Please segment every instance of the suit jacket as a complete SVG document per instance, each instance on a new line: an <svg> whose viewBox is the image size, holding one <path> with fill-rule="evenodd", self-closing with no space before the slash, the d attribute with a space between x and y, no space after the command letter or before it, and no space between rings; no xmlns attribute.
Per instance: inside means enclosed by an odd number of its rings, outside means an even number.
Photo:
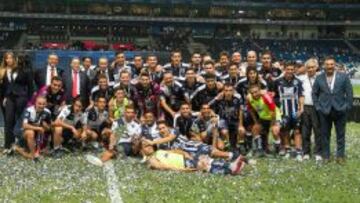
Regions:
<svg viewBox="0 0 360 203"><path fill-rule="evenodd" d="M91 83L93 88L95 86L98 85L98 79L101 74L101 73L98 67L97 67L93 70L95 71L95 75ZM107 82L114 82L114 70L110 68L108 68L107 72L104 74L107 75L109 81Z"/></svg>
<svg viewBox="0 0 360 203"><path fill-rule="evenodd" d="M35 70L34 75L35 84L37 89L38 90L45 85L46 85L46 81L47 71L47 66L44 67L39 69L37 69ZM63 74L63 70L57 67L57 72L59 77L62 77Z"/></svg>
<svg viewBox="0 0 360 203"><path fill-rule="evenodd" d="M90 87L90 82L88 77L84 71L80 71L79 73L80 83L80 96L81 100L83 103L83 105L86 105L88 101L89 97ZM63 76L64 88L65 90L66 102L69 103L72 101L72 89L73 85L72 80L73 79L72 74L72 70L70 67L68 70L64 71Z"/></svg>
<svg viewBox="0 0 360 203"><path fill-rule="evenodd" d="M328 115L333 107L335 110L344 112L344 113L352 108L353 98L353 92L351 82L348 76L344 73L336 72L334 84L333 91L331 91L327 83L326 74L325 72L319 75L316 79L313 86L312 95L314 105L316 110Z"/></svg>
<svg viewBox="0 0 360 203"><path fill-rule="evenodd" d="M18 70L17 72L17 76L15 80L9 81L9 80L6 73L3 80L3 84L1 90L3 93L1 94L5 97L24 97L28 99L32 97L33 91L33 78L32 71L30 70Z"/></svg>

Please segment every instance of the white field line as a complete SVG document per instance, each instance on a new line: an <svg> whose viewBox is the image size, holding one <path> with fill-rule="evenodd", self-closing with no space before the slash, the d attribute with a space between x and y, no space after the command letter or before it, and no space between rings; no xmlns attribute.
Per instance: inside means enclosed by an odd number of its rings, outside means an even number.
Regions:
<svg viewBox="0 0 360 203"><path fill-rule="evenodd" d="M120 194L119 187L119 182L117 176L115 175L114 168L112 161L111 160L107 162L106 162L103 167L103 171L105 174L107 181L108 191L111 201L111 203L123 203L123 201Z"/></svg>

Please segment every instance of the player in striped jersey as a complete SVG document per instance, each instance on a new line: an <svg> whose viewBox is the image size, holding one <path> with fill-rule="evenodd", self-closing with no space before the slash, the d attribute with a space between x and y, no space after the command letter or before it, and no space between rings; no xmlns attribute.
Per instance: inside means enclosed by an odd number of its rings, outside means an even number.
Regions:
<svg viewBox="0 0 360 203"><path fill-rule="evenodd" d="M31 159L36 162L40 160L38 158L40 150L46 147L46 139L44 139L44 136L48 135L51 129L50 127L51 121L51 113L46 107L46 98L43 96L38 96L35 100L35 105L29 107L25 110L24 117L22 121L23 137L20 141L19 146L14 144L14 150L26 158ZM25 143L21 142L25 140Z"/></svg>
<svg viewBox="0 0 360 203"><path fill-rule="evenodd" d="M284 71L284 75L275 81L275 98L281 109L282 114L282 118L281 125L282 125L281 132L283 138L283 142L282 144L285 149L286 155L289 156L290 154L290 142L289 135L291 131L293 131L294 139L294 143L296 151L296 159L301 161L302 157L302 144L300 128L301 128L301 115L303 111L303 106L304 100L302 83L299 79L295 77L295 63L286 63Z"/></svg>

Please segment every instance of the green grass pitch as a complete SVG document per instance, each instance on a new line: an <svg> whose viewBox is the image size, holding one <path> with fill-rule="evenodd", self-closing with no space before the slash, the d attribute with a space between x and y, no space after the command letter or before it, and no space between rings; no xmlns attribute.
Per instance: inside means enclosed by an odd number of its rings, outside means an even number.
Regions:
<svg viewBox="0 0 360 203"><path fill-rule="evenodd" d="M122 199L126 202L358 202L360 198L360 152L358 148L360 144L360 124L349 123L347 127L347 152L348 158L346 164L342 166L332 162L325 165L316 165L313 160L300 163L293 160L285 160L272 158L260 159L255 166L247 167L243 176L228 176L214 175L197 172L189 173L154 171L146 168L138 159L120 157L113 162L115 171L119 181L119 188ZM16 156L10 157L0 156L0 202L110 202L105 175L102 168L90 165L84 159L82 153L66 155L62 160L47 158L36 164Z"/></svg>

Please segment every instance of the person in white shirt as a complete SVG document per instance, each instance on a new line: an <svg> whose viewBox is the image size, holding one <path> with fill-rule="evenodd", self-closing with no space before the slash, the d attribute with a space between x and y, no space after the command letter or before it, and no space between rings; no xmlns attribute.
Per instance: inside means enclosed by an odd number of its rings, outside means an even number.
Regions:
<svg viewBox="0 0 360 203"><path fill-rule="evenodd" d="M313 104L312 95L312 91L314 82L317 75L317 70L319 66L318 61L312 57L311 59L307 60L305 64L306 74L301 75L297 77L302 81L304 93L303 91L304 97L304 111L302 115L303 124L302 125L302 133L303 147L304 155L303 159L306 160L310 158L311 150L311 135L313 129L315 136L315 144L314 153L316 161L320 161L321 159L320 152L321 154L321 143L320 126L317 114Z"/></svg>
<svg viewBox="0 0 360 203"><path fill-rule="evenodd" d="M122 117L117 120L113 122L111 129L112 133L111 134L115 135L118 141L118 144L122 146L123 148L124 154L127 156L136 155L136 153L133 149L133 141L140 138L141 132L141 127L138 122L135 121L135 110L133 106L129 105L125 107L125 111L123 117Z"/></svg>

